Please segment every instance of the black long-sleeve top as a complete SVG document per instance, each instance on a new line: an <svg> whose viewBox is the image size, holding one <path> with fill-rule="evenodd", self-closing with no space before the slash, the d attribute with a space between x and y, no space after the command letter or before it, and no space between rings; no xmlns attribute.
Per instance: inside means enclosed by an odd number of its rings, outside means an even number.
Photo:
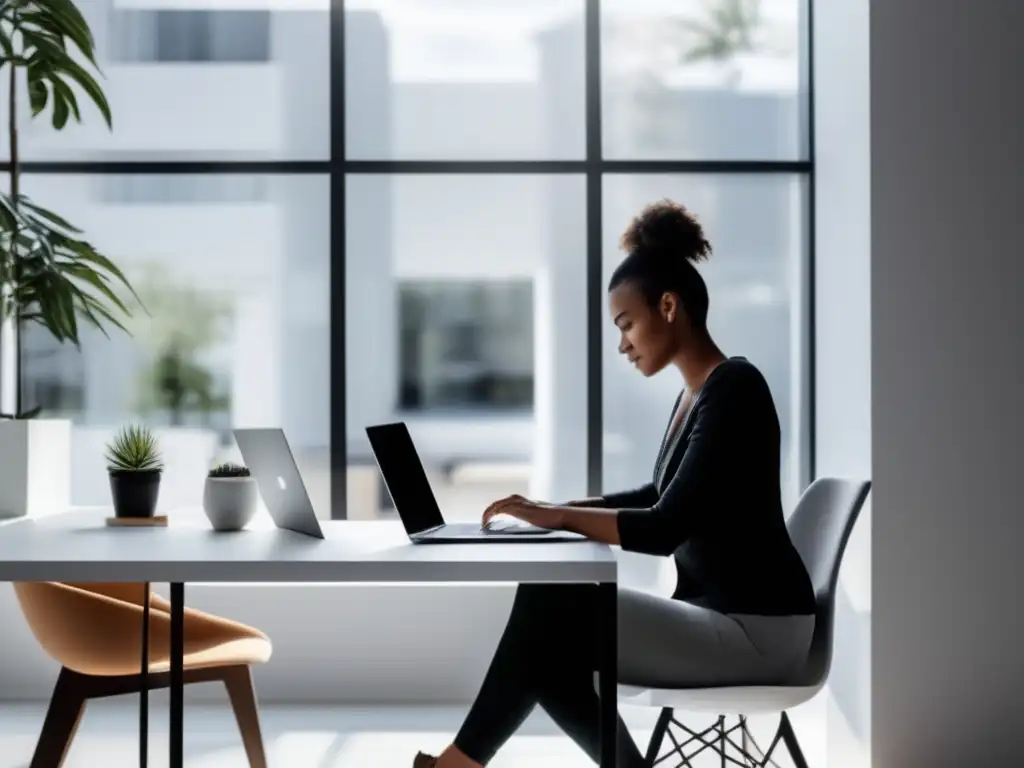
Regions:
<svg viewBox="0 0 1024 768"><path fill-rule="evenodd" d="M655 555L674 555L677 572L677 588L672 596L725 613L764 615L801 615L815 613L815 597L810 577L786 530L780 487L780 425L770 390L759 370L743 358L731 358L714 369L701 389L681 425L671 435L667 429L651 483L637 489L603 496L601 506L616 510L621 547L625 550Z"/></svg>

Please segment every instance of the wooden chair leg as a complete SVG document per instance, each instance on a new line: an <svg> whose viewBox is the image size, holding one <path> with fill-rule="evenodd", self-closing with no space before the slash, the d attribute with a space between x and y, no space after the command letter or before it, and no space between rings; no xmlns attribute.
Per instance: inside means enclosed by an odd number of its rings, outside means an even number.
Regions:
<svg viewBox="0 0 1024 768"><path fill-rule="evenodd" d="M250 669L247 665L226 669L223 678L234 713L240 729L244 747L251 768L267 768L267 764L261 732L256 697Z"/></svg>
<svg viewBox="0 0 1024 768"><path fill-rule="evenodd" d="M82 677L66 668L62 668L58 677L34 754L29 768L60 768L64 761L84 711L87 698L87 690Z"/></svg>

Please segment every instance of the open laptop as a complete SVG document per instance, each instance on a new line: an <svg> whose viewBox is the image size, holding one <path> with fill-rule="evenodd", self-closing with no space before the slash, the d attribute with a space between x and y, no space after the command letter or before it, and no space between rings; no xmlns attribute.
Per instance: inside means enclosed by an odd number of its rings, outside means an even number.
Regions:
<svg viewBox="0 0 1024 768"><path fill-rule="evenodd" d="M280 528L322 539L324 535L284 433L280 428L247 428L233 430L234 436L246 465L255 479L261 496L276 526Z"/></svg>
<svg viewBox="0 0 1024 768"><path fill-rule="evenodd" d="M484 529L480 522L458 523L446 523L437 502L411 437L405 424L398 422L367 427L366 432L379 470L399 516L410 538L414 543L547 542L584 541L584 537L574 533L541 528L516 521L499 523Z"/></svg>

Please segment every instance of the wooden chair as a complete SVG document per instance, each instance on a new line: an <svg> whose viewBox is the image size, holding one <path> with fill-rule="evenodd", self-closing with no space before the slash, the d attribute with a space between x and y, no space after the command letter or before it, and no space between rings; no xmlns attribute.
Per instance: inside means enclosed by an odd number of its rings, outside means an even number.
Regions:
<svg viewBox="0 0 1024 768"><path fill-rule="evenodd" d="M142 691L141 663L143 600L148 583L94 583L18 582L13 586L29 627L45 652L62 665L30 768L59 768L63 763L88 700ZM186 607L184 618L184 684L223 681L236 717L251 768L267 768L250 665L268 662L272 651L270 640L256 629ZM149 690L168 688L170 675L170 604L151 592L149 634Z"/></svg>

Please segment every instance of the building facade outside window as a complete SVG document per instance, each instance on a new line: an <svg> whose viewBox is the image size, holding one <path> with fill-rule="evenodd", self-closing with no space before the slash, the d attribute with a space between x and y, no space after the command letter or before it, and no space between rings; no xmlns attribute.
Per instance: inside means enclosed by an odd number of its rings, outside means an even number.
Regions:
<svg viewBox="0 0 1024 768"><path fill-rule="evenodd" d="M164 10L114 9L110 18L113 59L120 62L155 63L265 63L271 60L270 45L271 13L266 11L240 10Z"/></svg>

